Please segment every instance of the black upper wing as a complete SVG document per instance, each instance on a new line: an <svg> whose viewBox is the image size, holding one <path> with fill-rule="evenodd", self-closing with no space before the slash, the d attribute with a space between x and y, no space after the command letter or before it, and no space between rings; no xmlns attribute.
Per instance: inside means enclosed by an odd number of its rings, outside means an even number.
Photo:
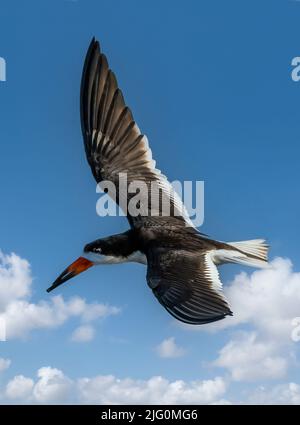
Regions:
<svg viewBox="0 0 300 425"><path fill-rule="evenodd" d="M162 225L159 219L162 214L161 202L157 205L150 204L151 183L155 183L160 190L160 196L170 202L170 221L177 225L192 225L181 200L172 188L166 177L156 168L146 136L142 134L136 123L130 110L125 103L122 93L118 86L115 75L109 68L106 57L100 50L99 43L93 39L87 53L83 71L81 87L81 122L86 154L90 166L97 183L107 180L114 183L116 188L116 194L108 192L115 201L128 209L129 203L135 193L128 195L122 192L120 196L125 198L119 199L119 173L126 174L127 188L135 181L144 182L147 190L142 191L139 201L140 213L133 214L129 211L127 215L130 223L133 227L137 221L143 221L145 216L151 220L151 225Z"/></svg>

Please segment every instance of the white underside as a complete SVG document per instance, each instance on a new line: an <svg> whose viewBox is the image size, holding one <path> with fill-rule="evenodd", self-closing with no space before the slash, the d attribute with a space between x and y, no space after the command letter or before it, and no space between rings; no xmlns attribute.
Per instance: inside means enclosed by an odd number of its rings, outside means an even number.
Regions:
<svg viewBox="0 0 300 425"><path fill-rule="evenodd" d="M84 253L84 257L91 261L96 265L115 264L117 264L129 262L134 262L142 264L147 265L147 260L146 256L139 251L134 252L134 253L127 257L117 256L112 256L102 255L98 253Z"/></svg>
<svg viewBox="0 0 300 425"><path fill-rule="evenodd" d="M127 261L130 262L136 262L142 264L147 265L147 260L146 256L139 251L136 251L127 258Z"/></svg>

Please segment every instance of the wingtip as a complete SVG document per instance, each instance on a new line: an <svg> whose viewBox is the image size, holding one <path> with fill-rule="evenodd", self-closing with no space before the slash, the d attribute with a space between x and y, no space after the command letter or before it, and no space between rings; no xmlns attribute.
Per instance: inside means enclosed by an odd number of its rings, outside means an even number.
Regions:
<svg viewBox="0 0 300 425"><path fill-rule="evenodd" d="M100 52L100 43L94 36L92 40L94 47L94 49L98 49Z"/></svg>
<svg viewBox="0 0 300 425"><path fill-rule="evenodd" d="M90 42L88 50L88 53L92 52L98 49L99 50L100 50L100 46L99 41L94 37L96 36L93 36Z"/></svg>

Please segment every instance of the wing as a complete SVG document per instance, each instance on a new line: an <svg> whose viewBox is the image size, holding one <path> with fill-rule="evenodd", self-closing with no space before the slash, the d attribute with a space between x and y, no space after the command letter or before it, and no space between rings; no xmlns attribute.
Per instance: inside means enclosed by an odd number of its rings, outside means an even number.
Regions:
<svg viewBox="0 0 300 425"><path fill-rule="evenodd" d="M81 85L81 122L86 154L90 166L97 183L108 181L113 183L116 189L115 193L108 189L109 194L125 211L132 226L151 217L151 225L162 225L161 216L173 217L171 221L177 225L192 225L182 201L173 189L165 176L156 168L146 136L142 134L134 120L131 111L126 105L121 91L118 87L115 75L109 68L106 57L100 50L99 43L93 39L88 50L84 66ZM151 202L151 194L156 191L158 195L159 202ZM134 191L135 181L143 184L142 189ZM134 203L134 197L138 192L138 202ZM119 191L121 183L126 190ZM133 211L135 204L139 207ZM128 190L133 191L128 195Z"/></svg>
<svg viewBox="0 0 300 425"><path fill-rule="evenodd" d="M220 281L218 271L211 258L210 251L204 251L197 254L181 250L176 251L163 248L155 248L149 252L147 258L148 262L147 281L154 294L158 300L172 316L183 322L191 324L203 324L213 322L224 318L228 315L233 315L225 298L222 293L222 285Z"/></svg>

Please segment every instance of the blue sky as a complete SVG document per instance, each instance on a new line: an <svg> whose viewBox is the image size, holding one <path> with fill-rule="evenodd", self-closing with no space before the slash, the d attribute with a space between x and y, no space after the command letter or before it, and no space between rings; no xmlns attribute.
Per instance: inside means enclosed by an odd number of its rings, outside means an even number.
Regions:
<svg viewBox="0 0 300 425"><path fill-rule="evenodd" d="M84 155L79 116L79 89L83 60L92 35L99 39L140 128L147 134L157 165L171 180L205 180L205 221L200 230L214 238L227 241L266 237L271 245L270 258L288 258L292 262L291 281L299 280L298 219L300 212L299 189L299 112L300 84L291 80L291 59L300 55L299 30L300 3L293 1L190 1L141 2L132 0L107 2L100 0L11 2L3 0L1 4L0 54L7 62L7 82L0 82L1 151L0 162L2 207L0 211L1 235L0 249L7 257L13 252L30 263L28 293L19 298L36 306L42 299L51 310L51 296L44 291L63 268L80 255L83 245L96 238L127 230L127 220L121 217L99 218L94 210L99 194ZM46 366L57 369L74 381L79 378L109 375L146 381L158 375L170 381L181 380L185 382L223 379L227 389L218 398L233 402L244 402L260 385L278 392L281 386L300 383L298 365L299 343L282 348L281 341L266 354L278 364L278 357L287 361L287 367L271 376L233 378L232 366L218 367L212 364L220 355L220 350L243 333L246 340L253 331L262 341L266 332L261 323L248 319L213 333L204 330L192 331L177 324L157 303L146 284L144 266L129 264L92 269L52 295L62 295L65 304L74 296L84 298L87 303L102 303L120 308L120 312L90 322L96 334L90 342L71 342L71 335L84 318L71 316L51 330L49 324L32 326L25 339L17 336L0 343L0 358L12 360L0 374L1 402L16 401L6 395L8 382L20 375L36 381L37 370ZM163 358L155 347L171 337L186 353L175 358ZM235 289L234 278L243 269L229 266L221 269L222 281ZM25 393L24 402L37 400ZM269 340L274 344L275 336L269 332ZM294 299L300 294L293 286ZM279 276L285 265L279 264ZM264 281L270 277L257 275ZM283 320L289 319L284 310ZM254 270L244 269L250 275Z"/></svg>

